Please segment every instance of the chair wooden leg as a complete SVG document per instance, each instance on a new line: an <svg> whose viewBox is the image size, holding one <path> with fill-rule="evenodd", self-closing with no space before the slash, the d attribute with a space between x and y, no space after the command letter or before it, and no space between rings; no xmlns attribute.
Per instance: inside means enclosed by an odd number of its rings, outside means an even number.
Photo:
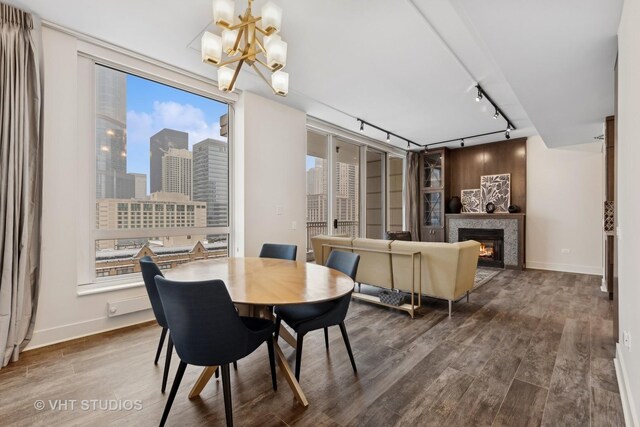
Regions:
<svg viewBox="0 0 640 427"><path fill-rule="evenodd" d="M164 393L166 388L171 359L173 347L173 344L171 334L169 334L165 363L162 383L161 392Z"/></svg>
<svg viewBox="0 0 640 427"><path fill-rule="evenodd" d="M215 378L218 379L220 375L220 367L217 367L219 368L215 370Z"/></svg>
<svg viewBox="0 0 640 427"><path fill-rule="evenodd" d="M278 315L276 318L275 327L275 334L274 338L277 343L278 340L280 331L281 323L281 319Z"/></svg>
<svg viewBox="0 0 640 427"><path fill-rule="evenodd" d="M297 334L296 358L295 375L295 377L298 382L300 377L301 361L304 334Z"/></svg>
<svg viewBox="0 0 640 427"><path fill-rule="evenodd" d="M155 365L159 364L158 363L161 352L165 339L167 332L167 328L162 328L160 339L157 350L154 362Z"/></svg>
<svg viewBox="0 0 640 427"><path fill-rule="evenodd" d="M274 344L273 340L270 336L266 342L267 342L267 346L268 350L270 367L271 371L272 381L272 386L274 391L278 390L277 389L277 383L275 367L275 359Z"/></svg>
<svg viewBox="0 0 640 427"><path fill-rule="evenodd" d="M222 373L223 392L224 398L226 423L227 427L233 427L232 401L230 382L230 374L229 365L227 364L220 366Z"/></svg>
<svg viewBox="0 0 640 427"><path fill-rule="evenodd" d="M345 344L352 366L354 373L357 373L357 369L348 337L348 336L344 322L343 322L339 324L339 325Z"/></svg>
<svg viewBox="0 0 640 427"><path fill-rule="evenodd" d="M328 330L329 329L325 327L324 329L325 345L325 346L328 351L329 347Z"/></svg>
<svg viewBox="0 0 640 427"><path fill-rule="evenodd" d="M172 405L184 374L187 364L181 360L178 369L176 375L174 379L172 387L164 410L160 424L160 427L163 427L165 424Z"/></svg>

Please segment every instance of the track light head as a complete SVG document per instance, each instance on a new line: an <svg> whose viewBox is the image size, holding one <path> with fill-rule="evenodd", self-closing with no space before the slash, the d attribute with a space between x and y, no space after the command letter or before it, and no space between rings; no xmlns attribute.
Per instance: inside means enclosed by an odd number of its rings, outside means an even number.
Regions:
<svg viewBox="0 0 640 427"><path fill-rule="evenodd" d="M495 113L493 116L493 119L497 119L500 115L499 111L496 108Z"/></svg>
<svg viewBox="0 0 640 427"><path fill-rule="evenodd" d="M361 121L360 126L360 132L363 133L364 133L364 122Z"/></svg>
<svg viewBox="0 0 640 427"><path fill-rule="evenodd" d="M477 87L477 91L476 102L480 102L483 98L483 94L482 91L479 86L475 86Z"/></svg>
<svg viewBox="0 0 640 427"><path fill-rule="evenodd" d="M410 149L410 143L411 142L407 141L407 149Z"/></svg>
<svg viewBox="0 0 640 427"><path fill-rule="evenodd" d="M462 147L466 146L465 145L464 139L461 139L460 146Z"/></svg>
<svg viewBox="0 0 640 427"><path fill-rule="evenodd" d="M389 143L390 141L390 134L391 133L387 132L386 142Z"/></svg>
<svg viewBox="0 0 640 427"><path fill-rule="evenodd" d="M510 139L510 126L508 126L505 132L505 137L506 139Z"/></svg>

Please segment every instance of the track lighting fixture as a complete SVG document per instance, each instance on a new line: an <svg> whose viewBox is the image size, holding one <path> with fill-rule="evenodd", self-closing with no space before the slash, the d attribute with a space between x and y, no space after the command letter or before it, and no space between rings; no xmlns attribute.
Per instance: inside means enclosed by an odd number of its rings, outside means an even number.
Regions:
<svg viewBox="0 0 640 427"><path fill-rule="evenodd" d="M493 115L493 119L497 119L500 115L499 111L498 111L496 107L495 114Z"/></svg>
<svg viewBox="0 0 640 427"><path fill-rule="evenodd" d="M483 98L483 93L479 85L475 87L477 87L477 91L476 102L480 102Z"/></svg>
<svg viewBox="0 0 640 427"><path fill-rule="evenodd" d="M461 139L460 146L462 147L466 146L465 145L464 139Z"/></svg>
<svg viewBox="0 0 640 427"><path fill-rule="evenodd" d="M359 118L355 119L360 123L360 132L364 134L364 126L365 124L370 127L386 134L386 142L391 144L391 136L394 136L396 139L407 142L407 150L410 149L412 144L419 147L425 146L417 143L399 135L382 128L364 120Z"/></svg>
<svg viewBox="0 0 640 427"><path fill-rule="evenodd" d="M506 139L510 139L510 126L508 126L505 132L505 137Z"/></svg>

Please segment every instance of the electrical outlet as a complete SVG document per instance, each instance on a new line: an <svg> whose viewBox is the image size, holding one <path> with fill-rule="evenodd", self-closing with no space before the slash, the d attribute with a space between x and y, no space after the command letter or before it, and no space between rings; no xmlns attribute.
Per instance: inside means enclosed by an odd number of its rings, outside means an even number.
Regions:
<svg viewBox="0 0 640 427"><path fill-rule="evenodd" d="M570 254L571 250L567 248L563 248L565 249L561 249L561 253L564 254Z"/></svg>
<svg viewBox="0 0 640 427"><path fill-rule="evenodd" d="M631 339L630 332L628 331L624 331L623 334L623 342L624 346L628 348L630 351L631 347Z"/></svg>

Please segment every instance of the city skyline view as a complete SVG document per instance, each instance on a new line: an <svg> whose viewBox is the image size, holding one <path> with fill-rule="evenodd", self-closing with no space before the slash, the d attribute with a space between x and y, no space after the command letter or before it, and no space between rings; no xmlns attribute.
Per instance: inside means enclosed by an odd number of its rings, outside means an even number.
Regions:
<svg viewBox="0 0 640 427"><path fill-rule="evenodd" d="M213 139L226 142L228 138L220 136L220 117L228 113L228 105L223 103L198 95L133 75L126 74L126 120L127 172L147 175L146 194L150 195L150 168L149 161L150 137L164 129L176 130L188 133L188 148L191 152L194 145L206 139Z"/></svg>

